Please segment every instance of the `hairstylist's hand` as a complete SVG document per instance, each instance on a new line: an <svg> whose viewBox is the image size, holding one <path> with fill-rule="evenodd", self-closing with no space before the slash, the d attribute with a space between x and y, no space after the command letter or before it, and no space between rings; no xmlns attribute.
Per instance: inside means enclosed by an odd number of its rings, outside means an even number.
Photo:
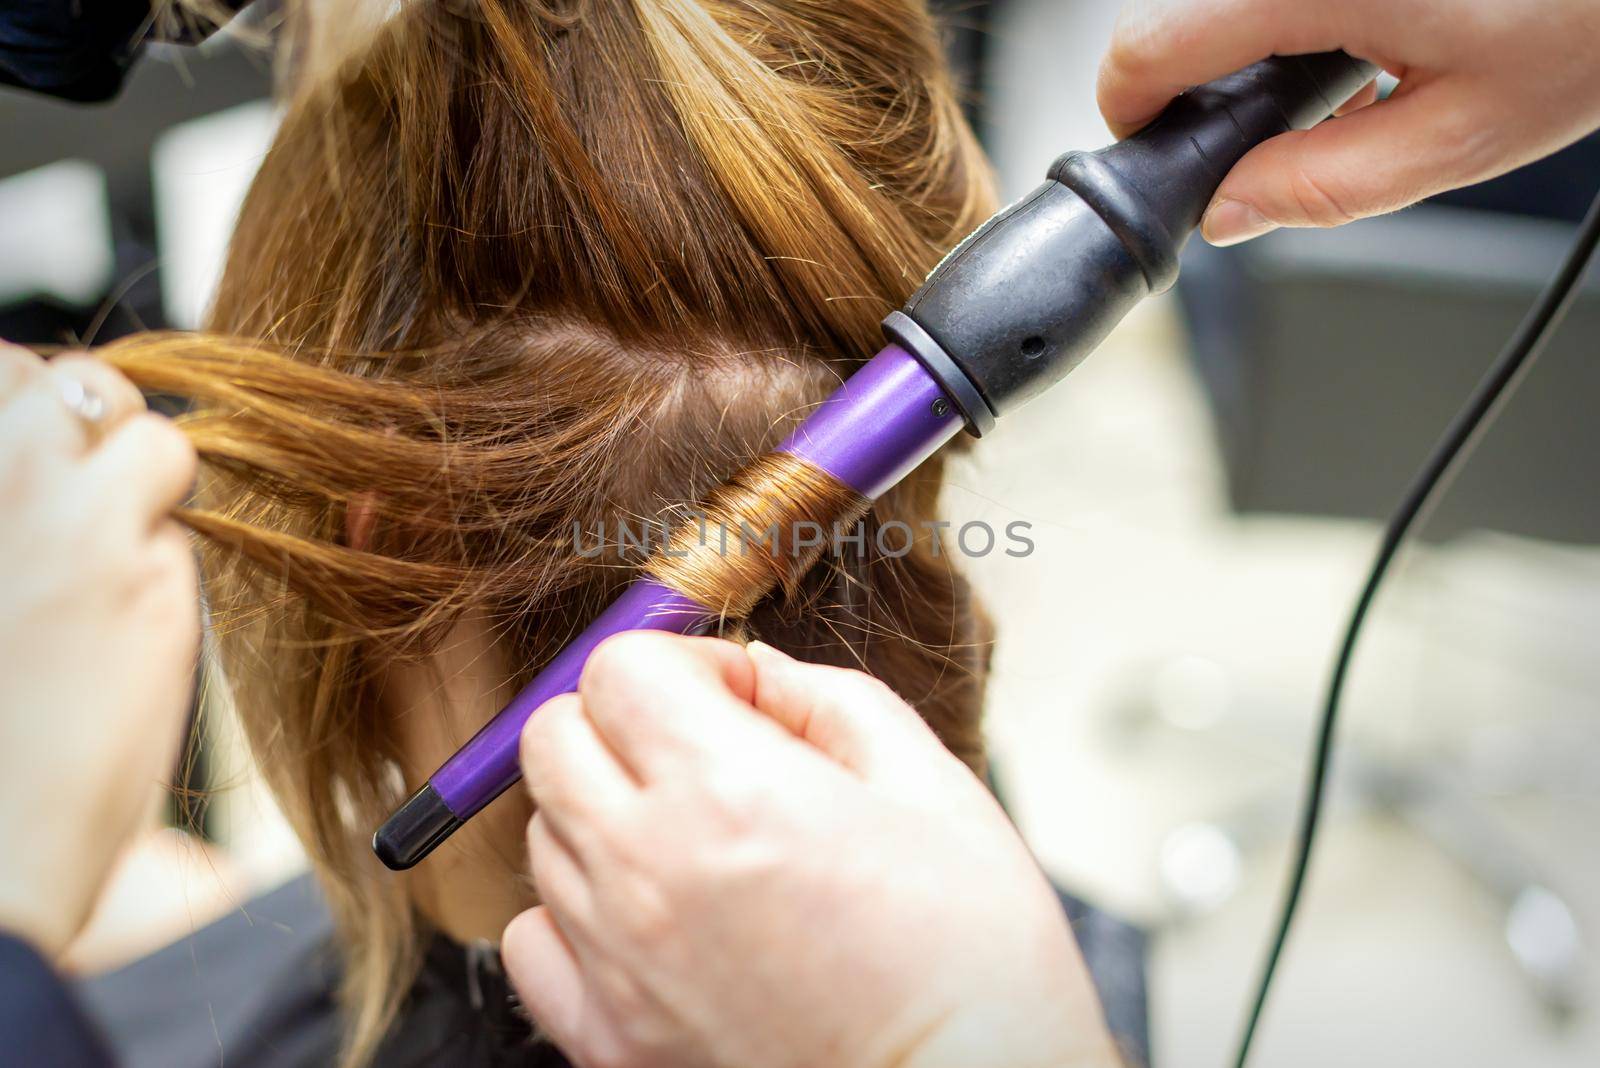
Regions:
<svg viewBox="0 0 1600 1068"><path fill-rule="evenodd" d="M82 354L59 356L48 364L25 350L0 343L0 607L0 929L25 937L48 956L59 952L82 925L119 847L148 811L151 787L169 773L188 702L198 634L197 579L186 536L169 515L193 482L195 454L170 421L148 412L138 391L111 368Z"/></svg>
<svg viewBox="0 0 1600 1068"><path fill-rule="evenodd" d="M1124 8L1100 71L1098 103L1112 130L1122 137L1145 124L1177 93L1272 55L1341 49L1378 63L1400 81L1391 97L1372 106L1372 89L1355 99L1343 118L1272 139L1245 156L1220 187L1201 229L1216 244L1233 244L1280 226L1332 226L1405 207L1435 193L1488 179L1562 148L1600 125L1600 4L1593 0L1344 0L1320 3L1303 0L1130 0Z"/></svg>
<svg viewBox="0 0 1600 1068"><path fill-rule="evenodd" d="M577 695L554 699L533 716L523 735L523 767L539 810L528 828L532 870L545 905L520 915L506 930L503 949L508 971L534 1017L581 1066L886 1066L1109 1066L1116 1063L1093 991L1058 902L1026 848L983 786L941 745L912 709L881 684L861 673L800 663L765 647L636 632L613 638L592 655Z"/></svg>

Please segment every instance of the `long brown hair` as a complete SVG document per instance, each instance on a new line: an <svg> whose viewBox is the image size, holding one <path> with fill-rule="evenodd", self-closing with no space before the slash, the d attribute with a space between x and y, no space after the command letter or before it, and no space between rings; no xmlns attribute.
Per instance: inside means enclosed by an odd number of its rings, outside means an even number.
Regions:
<svg viewBox="0 0 1600 1068"><path fill-rule="evenodd" d="M375 690L385 665L426 660L442 633L469 611L489 621L525 679L635 574L640 561L612 547L593 560L575 552L574 534L696 502L766 449L881 341L877 326L944 252L993 209L986 168L961 118L928 12L911 0L599 0L567 5L518 0L436 0L409 4L327 72L303 69L240 219L207 334L124 338L104 353L143 387L192 398L187 425L207 466L190 524L206 539L207 584L228 677L255 754L328 890L345 948L346 1063L367 1062L416 970L421 932L401 883L378 867L367 847L372 828L428 769L409 768ZM967 761L981 761L978 716L987 637L961 580L927 535L943 474L938 458L873 506L868 525L898 520L923 533L909 553L834 556L751 613L748 630L804 658L864 667L892 683ZM353 511L377 516L360 544L347 537Z"/></svg>

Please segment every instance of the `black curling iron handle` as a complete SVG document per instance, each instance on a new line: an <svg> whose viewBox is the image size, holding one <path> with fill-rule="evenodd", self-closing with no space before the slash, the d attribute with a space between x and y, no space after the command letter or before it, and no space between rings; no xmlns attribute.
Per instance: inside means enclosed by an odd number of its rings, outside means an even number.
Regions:
<svg viewBox="0 0 1600 1068"><path fill-rule="evenodd" d="M1268 59L1178 96L1151 124L1129 138L1097 152L1069 152L1054 163L1044 184L985 223L940 263L904 308L884 321L885 333L922 362L964 414L970 431L981 435L1001 415L1057 382L1088 355L1139 300L1169 288L1176 279L1180 253L1226 174L1251 148L1285 131L1306 129L1325 119L1376 76L1378 68L1339 51Z"/></svg>
<svg viewBox="0 0 1600 1068"><path fill-rule="evenodd" d="M1199 224L1203 213L1226 175L1255 146L1282 133L1310 128L1325 119L1377 75L1377 66L1338 52L1272 58L1186 92L1174 100L1154 121L1132 136L1093 155L1139 193L1179 245ZM1082 155L1070 153L1057 162L1065 184L1072 185L1073 163Z"/></svg>

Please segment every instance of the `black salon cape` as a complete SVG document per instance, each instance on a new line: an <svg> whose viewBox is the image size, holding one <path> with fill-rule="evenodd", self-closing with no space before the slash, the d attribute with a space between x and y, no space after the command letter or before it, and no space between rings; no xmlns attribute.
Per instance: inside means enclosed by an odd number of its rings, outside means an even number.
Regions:
<svg viewBox="0 0 1600 1068"><path fill-rule="evenodd" d="M337 975L329 914L310 880L304 877L251 902L195 934L115 972L81 982L73 992L26 942L0 933L0 1065L33 1068L177 1068L224 1065L240 1068L322 1068L336 1062L341 1028L332 992ZM430 947L420 976L373 1061L381 1068L446 1065L452 1068L567 1068L567 1058L536 1034L519 1009L491 948L463 947L441 938ZM100 1036L114 1038L115 1058Z"/></svg>
<svg viewBox="0 0 1600 1068"><path fill-rule="evenodd" d="M110 1068L111 1057L79 1006L50 967L28 944L11 936L0 933L0 1065L49 1066L53 1068Z"/></svg>
<svg viewBox="0 0 1600 1068"><path fill-rule="evenodd" d="M119 1068L323 1068L335 1063L341 1027L333 997L337 968L331 918L311 878L303 877L250 902L178 942L120 970L79 983L77 991L86 1010L114 1048ZM518 1007L491 947L472 949L440 938L431 947L421 974L375 1059L376 1068L563 1068L569 1063L557 1049L538 1038ZM1063 902L1100 992L1108 1019L1131 1065L1146 1064L1147 1048L1142 936L1132 928L1064 897ZM56 1064L49 1059L16 1063Z"/></svg>
<svg viewBox="0 0 1600 1068"><path fill-rule="evenodd" d="M190 936L120 970L85 981L77 986L82 1002L115 1049L118 1068L324 1068L335 1064L342 1027L333 995L339 973L331 918L313 880L304 876L246 904ZM421 973L375 1059L376 1068L566 1068L569 1062L552 1045L537 1038L518 1006L491 947L470 948L439 938L431 946Z"/></svg>

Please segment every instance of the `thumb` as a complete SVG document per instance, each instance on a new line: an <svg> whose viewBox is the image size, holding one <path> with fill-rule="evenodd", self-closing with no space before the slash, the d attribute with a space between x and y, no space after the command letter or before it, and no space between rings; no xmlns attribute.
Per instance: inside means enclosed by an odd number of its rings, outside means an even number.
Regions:
<svg viewBox="0 0 1600 1068"><path fill-rule="evenodd" d="M1448 79L1402 87L1394 96L1307 130L1282 134L1256 147L1239 162L1222 183L1202 222L1202 235L1214 245L1229 246L1281 227L1330 227L1403 208L1435 193L1490 176L1483 155L1483 117L1463 102Z"/></svg>
<svg viewBox="0 0 1600 1068"><path fill-rule="evenodd" d="M824 755L869 781L894 782L919 788L936 784L929 772L941 770L944 762L956 762L918 714L885 684L864 672L801 662L759 641L746 646L755 671L754 707Z"/></svg>

